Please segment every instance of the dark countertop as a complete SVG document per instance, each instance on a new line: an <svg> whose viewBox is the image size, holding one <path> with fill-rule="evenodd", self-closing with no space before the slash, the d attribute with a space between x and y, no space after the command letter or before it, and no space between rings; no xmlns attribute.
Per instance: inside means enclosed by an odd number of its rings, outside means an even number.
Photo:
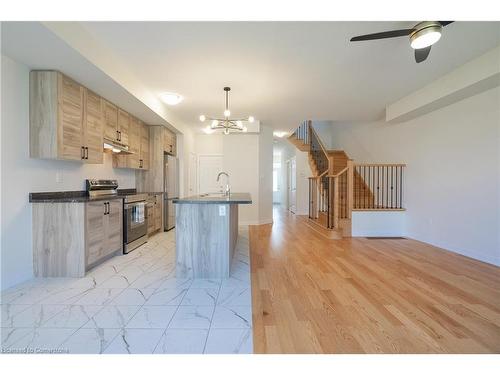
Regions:
<svg viewBox="0 0 500 375"><path fill-rule="evenodd" d="M38 192L29 194L29 202L34 203L82 203L94 201L98 201L119 199L123 199L125 196L130 195L137 194L136 189L118 189L118 195L106 195L94 197L89 197L86 191L73 191L51 192ZM161 192L143 192L142 194L154 195L159 194L164 194Z"/></svg>
<svg viewBox="0 0 500 375"><path fill-rule="evenodd" d="M192 196L184 198L178 199L174 199L172 203L181 204L251 204L252 202L251 195L248 193L231 193L229 197L218 194L217 195L213 194L206 196L202 195Z"/></svg>

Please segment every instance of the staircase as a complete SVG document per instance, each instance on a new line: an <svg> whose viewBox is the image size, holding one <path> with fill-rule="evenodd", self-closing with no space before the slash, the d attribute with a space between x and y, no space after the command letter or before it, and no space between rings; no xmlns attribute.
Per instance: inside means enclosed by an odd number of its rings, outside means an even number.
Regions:
<svg viewBox="0 0 500 375"><path fill-rule="evenodd" d="M312 174L309 178L309 214L305 223L329 238L339 239L343 237L351 237L351 227L352 211L387 210L404 210L402 203L403 199L403 176L404 164L357 164L342 150L327 150L312 125L312 121L304 121L288 139L291 143L301 151L308 153L308 159Z"/></svg>

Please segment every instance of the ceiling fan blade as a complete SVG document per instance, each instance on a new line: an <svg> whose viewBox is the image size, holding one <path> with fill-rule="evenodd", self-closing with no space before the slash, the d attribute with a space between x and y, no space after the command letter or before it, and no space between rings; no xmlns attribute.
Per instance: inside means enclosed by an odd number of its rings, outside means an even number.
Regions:
<svg viewBox="0 0 500 375"><path fill-rule="evenodd" d="M454 22L455 21L438 21L443 27L448 25Z"/></svg>
<svg viewBox="0 0 500 375"><path fill-rule="evenodd" d="M413 30L414 29L403 29L399 30L395 30L389 31L370 34L358 36L354 37L350 39L351 42L358 41L374 40L379 39L398 37L405 36L409 35Z"/></svg>
<svg viewBox="0 0 500 375"><path fill-rule="evenodd" d="M418 63L422 62L426 60L430 52L431 48L431 46L428 47L420 49L415 49L415 59L417 63Z"/></svg>

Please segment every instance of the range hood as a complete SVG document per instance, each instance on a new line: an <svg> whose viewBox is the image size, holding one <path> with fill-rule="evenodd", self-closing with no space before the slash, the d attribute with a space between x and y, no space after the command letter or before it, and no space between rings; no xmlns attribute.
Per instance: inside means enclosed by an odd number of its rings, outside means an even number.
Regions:
<svg viewBox="0 0 500 375"><path fill-rule="evenodd" d="M115 141L104 139L103 143L103 147L104 151L112 152L118 154L133 154L130 150L129 152L129 147L121 144Z"/></svg>

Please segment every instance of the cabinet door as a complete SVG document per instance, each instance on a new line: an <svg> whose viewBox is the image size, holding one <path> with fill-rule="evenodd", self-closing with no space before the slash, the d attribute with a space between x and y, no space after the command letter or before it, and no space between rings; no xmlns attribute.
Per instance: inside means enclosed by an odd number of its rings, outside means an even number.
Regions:
<svg viewBox="0 0 500 375"><path fill-rule="evenodd" d="M150 152L149 143L149 126L146 126L148 125L142 123L141 130L141 134L140 151L142 162L142 169L149 169Z"/></svg>
<svg viewBox="0 0 500 375"><path fill-rule="evenodd" d="M84 88L80 85L66 76L59 74L58 79L59 124L58 151L59 158L71 160L83 160L83 122Z"/></svg>
<svg viewBox="0 0 500 375"><path fill-rule="evenodd" d="M120 109L118 109L118 128L117 128L119 132L119 142L123 144L124 145L129 145L130 117L128 113Z"/></svg>
<svg viewBox="0 0 500 375"><path fill-rule="evenodd" d="M104 106L103 104L104 112L104 121L103 138L114 141L118 140L117 133L118 111L117 107L107 101L104 100Z"/></svg>
<svg viewBox="0 0 500 375"><path fill-rule="evenodd" d="M161 229L162 220L162 196L160 195L156 195L155 211L154 214L155 214L154 221L154 230L158 230Z"/></svg>
<svg viewBox="0 0 500 375"><path fill-rule="evenodd" d="M85 89L85 112L84 135L84 146L87 147L85 160L87 163L102 164L103 162L103 114L101 97L89 90Z"/></svg>
<svg viewBox="0 0 500 375"><path fill-rule="evenodd" d="M123 203L121 199L117 199L109 201L109 214L105 216L107 217L105 224L106 241L106 245L105 256L116 251L123 248Z"/></svg>
<svg viewBox="0 0 500 375"><path fill-rule="evenodd" d="M86 266L90 265L98 261L105 253L106 242L105 235L105 219L108 215L105 215L106 209L105 203L102 200L97 202L90 202L86 203L85 212L86 217L85 226L85 252Z"/></svg>
<svg viewBox="0 0 500 375"><path fill-rule="evenodd" d="M128 161L127 166L130 168L136 168L136 169L140 168L140 162L141 156L140 152L141 148L141 127L142 123L137 119L133 117L130 117L129 140L129 150L133 153L127 156Z"/></svg>
<svg viewBox="0 0 500 375"><path fill-rule="evenodd" d="M154 203L152 204L147 206L147 224L148 222L147 229L148 235L154 232Z"/></svg>

